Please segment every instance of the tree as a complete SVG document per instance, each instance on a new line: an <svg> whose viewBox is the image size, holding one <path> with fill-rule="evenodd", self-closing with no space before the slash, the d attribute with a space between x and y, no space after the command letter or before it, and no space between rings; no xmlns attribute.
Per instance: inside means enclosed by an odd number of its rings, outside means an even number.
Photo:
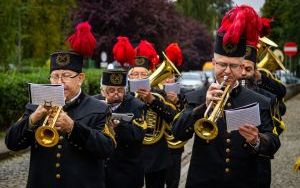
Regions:
<svg viewBox="0 0 300 188"><path fill-rule="evenodd" d="M16 28L18 27L18 21L17 23L18 18L17 14L14 14L19 11L18 10L16 5L18 5L18 0L4 0L0 1L0 23L1 27L0 32L0 50L1 48L0 57L0 61L1 69L7 69L8 67L9 61L12 57L16 55L16 51L17 49L15 44L17 36Z"/></svg>
<svg viewBox="0 0 300 188"><path fill-rule="evenodd" d="M285 41L296 41L299 45L300 41L300 37L298 33L300 32L300 27L298 23L298 21L300 18L300 11L299 13L300 5L300 0L266 0L264 5L261 10L262 14L264 17L273 18L274 21L273 21L271 25L272 31L270 37L273 40L277 43L282 47Z"/></svg>
<svg viewBox="0 0 300 188"><path fill-rule="evenodd" d="M193 63L198 63L197 69L201 69L199 60L211 57L212 47L210 34L202 24L194 20L186 18L177 12L173 3L172 3L167 0L113 0L109 1L101 0L80 0L78 6L81 9L75 9L73 15L73 26L82 21L89 21L93 27L93 31L97 39L97 46L94 59L99 60L99 54L103 51L107 51L112 62L112 55L111 53L113 44L116 42L116 37L120 35L127 36L132 42L135 47L141 39L146 39L154 43L157 51L159 52L163 51L169 42L178 42L182 49L185 56L185 61L188 60Z"/></svg>
<svg viewBox="0 0 300 188"><path fill-rule="evenodd" d="M32 66L44 64L46 58L48 58L50 53L60 49L63 47L65 38L70 29L70 24L69 10L75 6L74 0L59 0L45 1L35 0L31 1L17 0L0 0L0 26L1 24L0 33L0 42L1 54L0 52L1 63L6 70L9 64L18 66L22 66L26 64L26 59L30 59L29 63L40 58L39 64L31 64Z"/></svg>
<svg viewBox="0 0 300 188"><path fill-rule="evenodd" d="M232 1L230 0L208 0L204 1L194 0L177 0L176 2L176 6L177 10L185 15L193 18L200 21L206 25L209 29L211 31L215 30L220 22L224 14L230 9L232 5Z"/></svg>

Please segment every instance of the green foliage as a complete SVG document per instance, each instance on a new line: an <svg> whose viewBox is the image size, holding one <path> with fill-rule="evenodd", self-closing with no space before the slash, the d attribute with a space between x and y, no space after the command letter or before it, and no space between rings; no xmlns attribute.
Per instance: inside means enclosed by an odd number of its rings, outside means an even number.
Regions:
<svg viewBox="0 0 300 188"><path fill-rule="evenodd" d="M28 96L27 83L48 83L49 69L43 68L34 69L30 72L26 69L25 73L20 73L15 71L11 71L3 73L0 73L0 126L0 130L6 128L14 122L19 118L20 118L24 110L24 107L28 101ZM100 69L88 69L84 71L86 74L86 79L82 87L84 92L93 95L99 93L100 80L100 76L102 72Z"/></svg>
<svg viewBox="0 0 300 188"><path fill-rule="evenodd" d="M8 69L8 64L14 64L16 68L24 65L22 60L29 58L38 58L37 65L42 65L44 61L48 58L50 53L64 48L64 42L71 27L69 11L70 10L75 7L75 0L35 0L31 1L13 0L0 0L0 47L1 51L0 56L2 69Z"/></svg>
<svg viewBox="0 0 300 188"><path fill-rule="evenodd" d="M300 25L298 24L298 20L300 20L300 11L299 13L300 5L300 0L266 0L264 5L261 10L264 17L273 18L274 20L271 25L272 29L272 32L270 38L280 45L280 47L283 47L284 43L288 41L294 41L300 44L300 34L299 36L300 29Z"/></svg>
<svg viewBox="0 0 300 188"><path fill-rule="evenodd" d="M225 13L230 8L232 4L232 0L208 0L204 1L194 0L177 0L176 2L176 6L177 10L187 16L191 17L200 21L203 23L212 31L217 27L220 22L222 17Z"/></svg>

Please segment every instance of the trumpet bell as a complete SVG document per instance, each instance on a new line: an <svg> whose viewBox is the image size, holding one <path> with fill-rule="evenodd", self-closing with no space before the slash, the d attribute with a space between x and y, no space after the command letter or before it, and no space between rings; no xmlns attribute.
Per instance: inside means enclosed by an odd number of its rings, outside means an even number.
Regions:
<svg viewBox="0 0 300 188"><path fill-rule="evenodd" d="M59 139L59 135L56 129L52 127L46 126L41 126L36 130L35 135L36 140L41 146L48 147L52 147L56 145L58 143Z"/></svg>
<svg viewBox="0 0 300 188"><path fill-rule="evenodd" d="M198 120L195 123L194 130L197 135L201 138L207 141L207 142L211 140L215 139L218 134L218 129L216 123L208 119L203 118Z"/></svg>
<svg viewBox="0 0 300 188"><path fill-rule="evenodd" d="M59 139L59 134L55 128L54 127L62 108L61 106L52 106L51 108L50 106L50 111L49 113L46 117L43 123L43 125L38 128L37 129L35 132L35 138L38 143L42 146L47 147L52 147L56 145L58 143Z"/></svg>

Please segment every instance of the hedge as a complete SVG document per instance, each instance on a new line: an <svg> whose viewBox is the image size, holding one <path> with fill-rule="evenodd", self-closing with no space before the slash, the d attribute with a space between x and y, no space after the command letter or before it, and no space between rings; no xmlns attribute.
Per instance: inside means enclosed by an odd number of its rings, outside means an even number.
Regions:
<svg viewBox="0 0 300 188"><path fill-rule="evenodd" d="M22 115L24 111L24 107L28 101L28 89L27 83L48 83L49 70L44 68L39 69L35 69L34 72L28 72L22 73L14 71L2 73L0 73L0 130L4 130L10 126L14 122L18 120ZM99 88L100 76L102 72L101 69L87 69L83 71L86 73L86 79L82 87L84 92L88 94L93 95L99 93Z"/></svg>

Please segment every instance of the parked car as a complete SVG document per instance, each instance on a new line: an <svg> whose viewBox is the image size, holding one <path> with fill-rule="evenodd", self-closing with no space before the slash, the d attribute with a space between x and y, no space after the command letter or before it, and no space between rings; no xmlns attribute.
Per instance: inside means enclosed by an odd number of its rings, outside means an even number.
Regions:
<svg viewBox="0 0 300 188"><path fill-rule="evenodd" d="M290 71L286 70L288 71L279 70L275 72L275 75L280 79L282 83L287 84L295 84L300 83L300 78L293 76L291 72L290 74Z"/></svg>
<svg viewBox="0 0 300 188"><path fill-rule="evenodd" d="M213 74L211 71L191 71L189 72L183 72L182 71L181 76L178 81L180 83L181 91L185 92L187 91L194 90L198 88L204 87L206 82L209 84L214 81Z"/></svg>

